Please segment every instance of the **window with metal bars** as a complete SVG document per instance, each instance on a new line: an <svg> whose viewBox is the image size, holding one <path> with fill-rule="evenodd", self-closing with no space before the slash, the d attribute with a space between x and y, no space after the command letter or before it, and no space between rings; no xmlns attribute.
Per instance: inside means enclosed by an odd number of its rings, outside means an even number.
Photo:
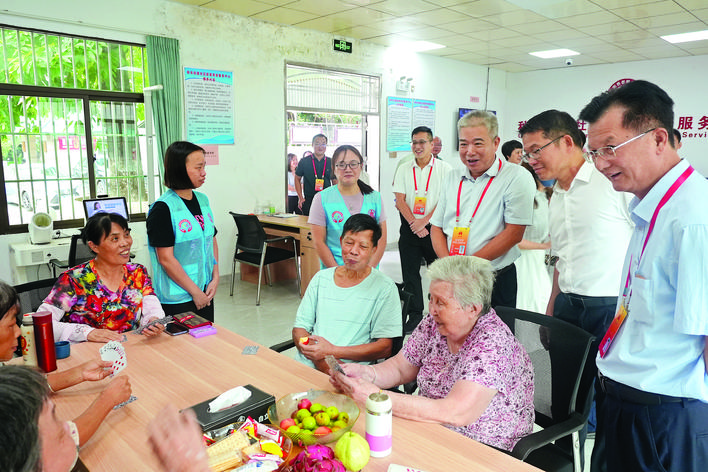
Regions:
<svg viewBox="0 0 708 472"><path fill-rule="evenodd" d="M83 215L82 199L104 195L126 196L132 217L143 218L148 206L147 195L145 118L142 89L148 85L145 46L0 25L0 150L2 154L1 178L4 191L0 191L0 233L26 231L26 225L35 212L50 213L58 228L80 225Z"/></svg>

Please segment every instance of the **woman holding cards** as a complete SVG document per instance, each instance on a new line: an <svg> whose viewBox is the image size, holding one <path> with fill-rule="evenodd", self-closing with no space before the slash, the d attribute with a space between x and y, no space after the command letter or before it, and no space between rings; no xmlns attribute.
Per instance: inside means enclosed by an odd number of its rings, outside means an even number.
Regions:
<svg viewBox="0 0 708 472"><path fill-rule="evenodd" d="M166 151L164 161L164 183L168 189L151 207L147 217L146 225L156 293L167 315L174 315L191 311L210 321L214 321L213 299L219 282L218 264L218 250L213 215L206 194L194 191L204 184L206 176L206 162L204 149L190 142L178 141L171 144Z"/></svg>
<svg viewBox="0 0 708 472"><path fill-rule="evenodd" d="M159 301L153 290L151 281L144 266L130 262L130 251L132 240L127 222L123 216L115 213L96 213L89 219L82 231L82 239L96 255L94 259L70 269L60 275L52 290L38 310L52 312L55 341L67 340L73 342L89 341L104 342L123 339L121 333L137 327L148 327L141 332L148 336L156 335L165 329L162 325L150 323L165 316Z"/></svg>
<svg viewBox="0 0 708 472"><path fill-rule="evenodd" d="M386 247L387 232L381 194L360 180L363 164L363 157L357 149L349 144L336 148L332 158L332 166L338 183L316 194L313 200L308 221L311 225L315 247L323 268L335 267L343 265L340 241L344 224L351 215L364 213L374 218L381 228L383 244L378 246L370 261L372 267L378 266Z"/></svg>
<svg viewBox="0 0 708 472"><path fill-rule="evenodd" d="M131 394L131 386L126 376L120 376L113 379L84 413L72 422L66 422L76 446L83 445L95 432L103 420L110 412L114 406L128 400ZM22 314L19 297L12 286L0 281L0 363L11 360L17 345L17 339L20 333L19 326L21 322ZM63 371L56 371L46 375L46 383L52 392L67 388L85 381L99 381L110 375L111 362L106 362L99 360L93 360ZM0 401L4 401L3 392L3 386L0 386ZM22 406L15 404L11 405L14 411ZM24 394L20 388L17 394ZM0 367L0 369L9 369L9 367ZM5 385L6 389L12 386Z"/></svg>

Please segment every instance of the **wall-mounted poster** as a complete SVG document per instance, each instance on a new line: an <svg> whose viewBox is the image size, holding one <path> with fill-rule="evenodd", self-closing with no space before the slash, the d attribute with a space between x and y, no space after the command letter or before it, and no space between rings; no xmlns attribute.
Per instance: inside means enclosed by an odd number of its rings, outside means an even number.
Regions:
<svg viewBox="0 0 708 472"><path fill-rule="evenodd" d="M187 140L197 144L234 144L234 121L233 72L210 70L184 67Z"/></svg>
<svg viewBox="0 0 708 472"><path fill-rule="evenodd" d="M387 152L410 151L410 136L413 129L418 126L426 126L430 128L435 132L435 101L428 100L397 97L387 97Z"/></svg>

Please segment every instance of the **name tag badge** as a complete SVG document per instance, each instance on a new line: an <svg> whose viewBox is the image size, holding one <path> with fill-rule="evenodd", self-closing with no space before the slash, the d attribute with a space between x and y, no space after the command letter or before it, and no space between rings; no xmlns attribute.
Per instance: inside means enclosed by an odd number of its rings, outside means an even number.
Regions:
<svg viewBox="0 0 708 472"><path fill-rule="evenodd" d="M459 255L465 255L467 243L469 232L469 227L455 227L453 232L450 250L450 256Z"/></svg>
<svg viewBox="0 0 708 472"><path fill-rule="evenodd" d="M616 336L621 326L628 315L628 310L624 303L622 303L617 312L611 324L603 338L599 346L599 353L601 358L604 358Z"/></svg>
<svg viewBox="0 0 708 472"><path fill-rule="evenodd" d="M315 191L322 191L324 188L324 179L315 179Z"/></svg>
<svg viewBox="0 0 708 472"><path fill-rule="evenodd" d="M415 197L413 212L414 214L419 215L425 215L425 211L427 198L425 197Z"/></svg>

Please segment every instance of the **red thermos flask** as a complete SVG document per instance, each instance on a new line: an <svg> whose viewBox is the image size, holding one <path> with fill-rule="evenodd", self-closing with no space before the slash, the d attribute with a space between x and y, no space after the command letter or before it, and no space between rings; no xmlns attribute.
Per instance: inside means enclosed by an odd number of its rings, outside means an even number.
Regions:
<svg viewBox="0 0 708 472"><path fill-rule="evenodd" d="M43 372L48 373L57 370L55 345L52 321L52 315L48 312L38 313L33 314L34 331L38 365Z"/></svg>

